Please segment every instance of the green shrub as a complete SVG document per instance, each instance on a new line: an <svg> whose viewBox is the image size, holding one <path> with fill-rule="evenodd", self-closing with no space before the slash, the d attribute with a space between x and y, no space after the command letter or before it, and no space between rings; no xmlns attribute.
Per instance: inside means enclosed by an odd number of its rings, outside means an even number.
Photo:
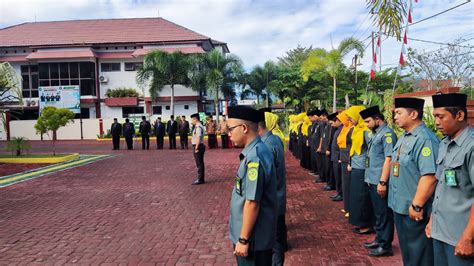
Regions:
<svg viewBox="0 0 474 266"><path fill-rule="evenodd" d="M23 151L29 151L31 148L30 142L26 138L22 137L15 137L7 143L6 151L16 152L16 156L20 156Z"/></svg>
<svg viewBox="0 0 474 266"><path fill-rule="evenodd" d="M120 88L112 89L114 90L108 89L106 92L106 97L110 98L114 98L133 97L138 97L139 95L139 94L135 89L131 88L123 87L118 87Z"/></svg>

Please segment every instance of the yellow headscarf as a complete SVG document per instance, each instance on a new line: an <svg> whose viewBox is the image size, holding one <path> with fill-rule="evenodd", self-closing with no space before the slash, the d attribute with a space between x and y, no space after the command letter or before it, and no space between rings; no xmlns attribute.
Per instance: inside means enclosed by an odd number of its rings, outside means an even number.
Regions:
<svg viewBox="0 0 474 266"><path fill-rule="evenodd" d="M308 136L309 132L309 128L311 125L312 124L308 116L304 113L303 112L304 116L303 120L304 120L302 127L302 133L304 136Z"/></svg>
<svg viewBox="0 0 474 266"><path fill-rule="evenodd" d="M280 138L283 144L284 150L285 152L286 148L285 137L283 133L280 129L278 122L279 118L278 116L274 114L269 112L265 112L265 122L267 129Z"/></svg>
<svg viewBox="0 0 474 266"><path fill-rule="evenodd" d="M347 136L349 132L352 127L352 125L349 121L345 113L345 110L337 115L337 117L341 122L343 124L343 128L341 130L340 134L338 135L337 142L339 148L346 148L347 144Z"/></svg>
<svg viewBox="0 0 474 266"><path fill-rule="evenodd" d="M364 121L360 115L360 111L364 110L366 108L363 106L353 106L348 109L345 112L348 117L357 122L357 123L354 127L351 138L352 140L352 144L350 152L350 156L351 156L355 153L359 154L360 155L362 151L362 147L364 143L364 132L369 130L366 125Z"/></svg>
<svg viewBox="0 0 474 266"><path fill-rule="evenodd" d="M291 133L297 133L296 120L296 115L289 115L289 129Z"/></svg>

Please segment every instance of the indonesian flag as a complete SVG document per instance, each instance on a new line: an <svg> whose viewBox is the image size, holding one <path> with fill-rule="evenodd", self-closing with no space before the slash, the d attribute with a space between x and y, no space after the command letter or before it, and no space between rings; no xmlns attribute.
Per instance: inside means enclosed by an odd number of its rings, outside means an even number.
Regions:
<svg viewBox="0 0 474 266"><path fill-rule="evenodd" d="M408 23L412 23L412 21L411 8L408 13Z"/></svg>
<svg viewBox="0 0 474 266"><path fill-rule="evenodd" d="M404 35L403 40L403 44L406 45L407 43L407 31L406 29Z"/></svg>
<svg viewBox="0 0 474 266"><path fill-rule="evenodd" d="M374 63L372 63L372 67L370 73L370 78L372 81L375 77L375 74L376 64Z"/></svg>
<svg viewBox="0 0 474 266"><path fill-rule="evenodd" d="M399 62L400 66L404 66L405 65L405 61L403 51L400 55L400 57Z"/></svg>

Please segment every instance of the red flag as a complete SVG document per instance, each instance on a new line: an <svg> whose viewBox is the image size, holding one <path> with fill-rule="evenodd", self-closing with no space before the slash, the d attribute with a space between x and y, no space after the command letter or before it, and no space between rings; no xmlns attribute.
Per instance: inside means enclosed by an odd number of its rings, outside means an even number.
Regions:
<svg viewBox="0 0 474 266"><path fill-rule="evenodd" d="M405 66L405 62L404 57L402 52L400 55L400 57L399 64L403 66L404 64Z"/></svg>
<svg viewBox="0 0 474 266"><path fill-rule="evenodd" d="M404 39L403 40L404 44L407 44L407 32L405 31L404 35Z"/></svg>
<svg viewBox="0 0 474 266"><path fill-rule="evenodd" d="M412 23L412 19L411 10L409 10L408 17L408 22L411 23Z"/></svg>
<svg viewBox="0 0 474 266"><path fill-rule="evenodd" d="M370 77L372 81L375 77L375 71L372 69L370 73Z"/></svg>
<svg viewBox="0 0 474 266"><path fill-rule="evenodd" d="M377 63L377 53L374 53L373 56L373 61L376 65Z"/></svg>

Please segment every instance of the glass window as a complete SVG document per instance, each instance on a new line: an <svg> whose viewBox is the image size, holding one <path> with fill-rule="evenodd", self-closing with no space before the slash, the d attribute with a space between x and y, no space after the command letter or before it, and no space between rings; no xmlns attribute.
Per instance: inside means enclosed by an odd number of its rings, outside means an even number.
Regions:
<svg viewBox="0 0 474 266"><path fill-rule="evenodd" d="M137 71L141 66L142 68L143 63L141 62L128 62L130 63L125 63L125 69L123 70L128 71Z"/></svg>
<svg viewBox="0 0 474 266"><path fill-rule="evenodd" d="M22 90L30 90L30 88L29 75L22 75Z"/></svg>
<svg viewBox="0 0 474 266"><path fill-rule="evenodd" d="M144 107L122 107L122 116L123 118L127 118L129 114L143 114L144 112Z"/></svg>
<svg viewBox="0 0 474 266"><path fill-rule="evenodd" d="M162 113L162 106L153 106L153 114L156 115L161 115Z"/></svg>
<svg viewBox="0 0 474 266"><path fill-rule="evenodd" d="M71 62L73 63L69 63L69 68L70 66L69 71L71 80L72 79L74 78L75 79L79 78L79 72L78 63L76 62Z"/></svg>
<svg viewBox="0 0 474 266"><path fill-rule="evenodd" d="M40 87L50 86L50 82L49 79L47 80L39 80L39 83Z"/></svg>
<svg viewBox="0 0 474 266"><path fill-rule="evenodd" d="M60 84L58 79L52 79L50 82L51 85L49 86L59 86Z"/></svg>
<svg viewBox="0 0 474 266"><path fill-rule="evenodd" d="M38 87L38 74L33 74L32 73L31 78L32 89L37 89Z"/></svg>
<svg viewBox="0 0 474 266"><path fill-rule="evenodd" d="M80 82L80 87L81 95L95 95L95 82L91 79L81 79Z"/></svg>
<svg viewBox="0 0 474 266"><path fill-rule="evenodd" d="M101 71L104 72L112 72L121 71L120 64L121 63L101 63Z"/></svg>
<svg viewBox="0 0 474 266"><path fill-rule="evenodd" d="M60 85L63 86L70 85L70 83L69 79L61 79L60 81Z"/></svg>
<svg viewBox="0 0 474 266"><path fill-rule="evenodd" d="M38 96L38 90L32 90L31 93L31 97L33 98L37 98Z"/></svg>
<svg viewBox="0 0 474 266"><path fill-rule="evenodd" d="M23 65L25 66L21 66L21 74L28 74L29 72L29 66L27 65Z"/></svg>
<svg viewBox="0 0 474 266"><path fill-rule="evenodd" d="M39 78L42 79L49 79L49 64L39 64Z"/></svg>
<svg viewBox="0 0 474 266"><path fill-rule="evenodd" d="M94 63L90 62L80 62L80 78L94 78L95 76Z"/></svg>
<svg viewBox="0 0 474 266"><path fill-rule="evenodd" d="M37 75L38 71L38 66L36 65L32 65L30 66L30 70L32 73L36 73Z"/></svg>
<svg viewBox="0 0 474 266"><path fill-rule="evenodd" d="M170 110L170 106L166 106L165 108L166 110Z"/></svg>
<svg viewBox="0 0 474 266"><path fill-rule="evenodd" d="M71 79L70 81L70 85L80 85L80 83L78 79Z"/></svg>
<svg viewBox="0 0 474 266"><path fill-rule="evenodd" d="M184 109L187 110L189 109L189 105L184 105Z"/></svg>
<svg viewBox="0 0 474 266"><path fill-rule="evenodd" d="M63 79L69 79L69 64L67 63L60 63L60 78Z"/></svg>
<svg viewBox="0 0 474 266"><path fill-rule="evenodd" d="M22 96L25 98L29 98L30 96L30 90L23 90L22 92Z"/></svg>
<svg viewBox="0 0 474 266"><path fill-rule="evenodd" d="M50 66L50 78L53 79L59 79L59 64L55 63L51 63Z"/></svg>

